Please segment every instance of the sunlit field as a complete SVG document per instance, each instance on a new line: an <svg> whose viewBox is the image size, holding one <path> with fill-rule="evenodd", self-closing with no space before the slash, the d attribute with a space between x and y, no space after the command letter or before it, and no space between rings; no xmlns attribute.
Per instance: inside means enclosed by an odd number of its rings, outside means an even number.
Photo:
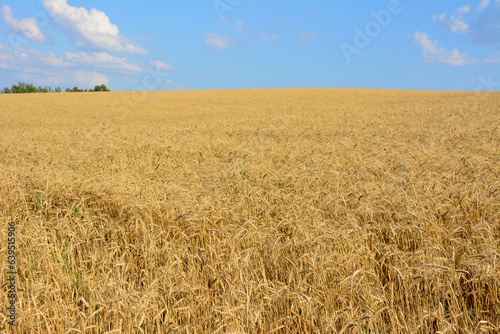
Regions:
<svg viewBox="0 0 500 334"><path fill-rule="evenodd" d="M0 329L12 332L7 323L7 223L16 221L17 317L15 329L20 333L492 333L500 329L500 93L333 89L282 89L274 90L225 90L217 91L0 94L0 184L1 290Z"/></svg>

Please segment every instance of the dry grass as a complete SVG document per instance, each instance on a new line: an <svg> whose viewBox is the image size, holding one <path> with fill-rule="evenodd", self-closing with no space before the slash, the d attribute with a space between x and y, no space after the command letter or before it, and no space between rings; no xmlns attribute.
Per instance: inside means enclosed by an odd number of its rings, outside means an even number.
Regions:
<svg viewBox="0 0 500 334"><path fill-rule="evenodd" d="M6 282L6 253L7 221L17 220L18 314L17 331L24 333L257 333L486 333L500 330L500 93L386 91L382 90L305 89L301 90L253 90L128 93L89 93L0 95L0 160L1 282ZM1 289L0 329L6 332L7 287Z"/></svg>

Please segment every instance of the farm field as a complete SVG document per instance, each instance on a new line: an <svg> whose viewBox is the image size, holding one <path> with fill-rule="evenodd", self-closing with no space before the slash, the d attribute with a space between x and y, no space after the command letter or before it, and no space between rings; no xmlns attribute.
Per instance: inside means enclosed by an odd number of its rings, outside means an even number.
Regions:
<svg viewBox="0 0 500 334"><path fill-rule="evenodd" d="M16 222L17 261L17 332L24 333L492 333L500 330L500 93L350 89L264 89L250 90L20 94L0 94L0 188L1 288L0 330L8 333L7 260L7 223Z"/></svg>

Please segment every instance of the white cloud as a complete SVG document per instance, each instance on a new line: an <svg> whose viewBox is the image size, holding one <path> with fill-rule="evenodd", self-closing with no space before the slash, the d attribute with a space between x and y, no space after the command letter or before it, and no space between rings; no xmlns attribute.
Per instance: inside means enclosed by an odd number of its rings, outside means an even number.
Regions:
<svg viewBox="0 0 500 334"><path fill-rule="evenodd" d="M0 18L2 18L10 28L17 32L21 32L25 38L29 39L29 40L41 43L45 43L48 39L40 29L37 25L34 18L28 18L20 20L13 17L11 8L5 5L0 10Z"/></svg>
<svg viewBox="0 0 500 334"><path fill-rule="evenodd" d="M452 14L448 20L446 17L446 12L440 13L442 14L434 15L432 18L441 22L444 29L450 30L452 32L461 34L465 34L469 32L469 26L463 19L463 15L470 13L470 7L466 5L460 8L456 9L454 14Z"/></svg>
<svg viewBox="0 0 500 334"><path fill-rule="evenodd" d="M229 47L232 46L236 45L236 41L233 38L221 36L215 33L207 33L203 35L204 42L205 41L210 48L211 49L215 51L219 51Z"/></svg>
<svg viewBox="0 0 500 334"><path fill-rule="evenodd" d="M85 64L108 69L123 71L128 72L142 72L142 67L129 63L126 58L120 58L112 56L110 54L103 52L95 52L91 54L88 54L84 51L76 53L64 52L66 59L72 62L81 64Z"/></svg>
<svg viewBox="0 0 500 334"><path fill-rule="evenodd" d="M439 47L437 41L430 40L428 35L424 32L420 33L418 30L413 37L414 42L422 47L422 56L424 61L428 63L436 63L450 65L455 66L459 66L471 64L477 62L477 60L471 59L466 55L462 54L455 48L451 51L447 50L443 47Z"/></svg>
<svg viewBox="0 0 500 334"><path fill-rule="evenodd" d="M477 9L479 12L483 10L490 5L490 0L481 0L477 8Z"/></svg>
<svg viewBox="0 0 500 334"><path fill-rule="evenodd" d="M487 64L500 64L500 53L494 53L492 57L488 58L486 58L482 61Z"/></svg>
<svg viewBox="0 0 500 334"><path fill-rule="evenodd" d="M245 29L244 22L241 20L237 20L234 25L233 30L240 32L244 32L250 30L246 28Z"/></svg>
<svg viewBox="0 0 500 334"><path fill-rule="evenodd" d="M130 43L125 43L125 46L122 51L121 49L117 50L119 52L123 51L128 53L145 55L149 53L148 51L139 46L136 46Z"/></svg>
<svg viewBox="0 0 500 334"><path fill-rule="evenodd" d="M318 37L316 33L312 32L300 32L296 34L300 42L305 42L310 39L315 39Z"/></svg>
<svg viewBox="0 0 500 334"><path fill-rule="evenodd" d="M42 73L38 74L28 73L21 73L20 75L19 73L19 78L23 81L29 83L38 83L44 86L49 84L54 85L58 85L64 82L64 77L61 75L56 74L52 73Z"/></svg>
<svg viewBox="0 0 500 334"><path fill-rule="evenodd" d="M174 91L175 90L186 90L189 88L185 85L180 83L174 82L170 80L167 80L161 84L159 88L162 90Z"/></svg>
<svg viewBox="0 0 500 334"><path fill-rule="evenodd" d="M28 57L30 57L41 62L42 64L47 65L52 67L65 68L72 67L73 65L74 64L64 61L62 57L57 56L51 52L46 53L42 51L36 50L26 50L24 51L28 52Z"/></svg>
<svg viewBox="0 0 500 334"><path fill-rule="evenodd" d="M13 64L15 61L14 53L11 48L4 46L0 44L0 68L9 69L11 64Z"/></svg>
<svg viewBox="0 0 500 334"><path fill-rule="evenodd" d="M262 32L258 32L259 37L264 40L269 41L274 41L278 39L279 38L278 36L273 34L271 35L266 34Z"/></svg>
<svg viewBox="0 0 500 334"><path fill-rule="evenodd" d="M444 47L439 47L437 41L429 39L429 36L424 32L420 33L418 30L413 37L414 42L422 47L422 56L424 61L428 63L436 63L455 66L459 66L477 64L482 64L486 65L491 64L500 64L500 53L494 53L490 58L477 59L475 58L471 59L467 54L461 54L455 47L450 51L445 49Z"/></svg>
<svg viewBox="0 0 500 334"><path fill-rule="evenodd" d="M38 50L28 50L21 47L13 49L0 45L0 58L8 68L27 69L35 67L41 68L44 65L55 68L63 68L78 67L82 68L82 64L92 68L99 68L111 70L115 70L126 73L136 73L144 71L140 66L129 63L126 58L118 58L104 52L95 52L91 54L82 51L76 53L64 52L64 57L58 56L51 52L45 52Z"/></svg>
<svg viewBox="0 0 500 334"><path fill-rule="evenodd" d="M79 69L72 69L74 64L66 61L62 58L50 52L47 53L39 50L27 50L20 47L13 49L0 44L0 68L8 69L15 71L17 77L24 81L32 82L36 84L46 85L47 84L59 85L92 87L99 84L108 84L109 80L107 76L96 71L87 71Z"/></svg>
<svg viewBox="0 0 500 334"><path fill-rule="evenodd" d="M174 66L171 65L163 62L161 61L156 60L154 61L149 61L150 66L151 66L159 70L173 71L174 70Z"/></svg>
<svg viewBox="0 0 500 334"><path fill-rule="evenodd" d="M31 69L41 67L44 65L57 68L68 68L73 66L73 64L65 61L63 58L58 56L51 52L45 52L38 50L28 50L21 47L20 46L14 49L0 45L0 59L3 64L3 68L15 69L29 71L34 71Z"/></svg>
<svg viewBox="0 0 500 334"><path fill-rule="evenodd" d="M44 85L48 83L55 84L79 85L92 86L103 83L108 85L109 81L106 75L93 71L88 71L71 69L75 64L55 55L51 52L45 52L38 50L27 50L20 47L13 49L0 45L0 59L4 66L0 66L17 72L17 76L23 80L40 83Z"/></svg>
<svg viewBox="0 0 500 334"><path fill-rule="evenodd" d="M443 12L443 13L432 16L433 20L437 20L436 19L442 22L443 21L445 20L446 16L446 11Z"/></svg>
<svg viewBox="0 0 500 334"><path fill-rule="evenodd" d="M72 73L78 85L83 86L88 86L92 87L96 85L100 85L103 84L108 85L109 83L109 79L106 75L102 74L99 73L95 71L90 72L88 71L76 70L72 72Z"/></svg>
<svg viewBox="0 0 500 334"><path fill-rule="evenodd" d="M139 54L148 54L148 52L142 48L129 43L124 37L120 35L118 27L110 22L109 17L103 12L93 8L89 11L82 7L77 8L69 5L66 0L43 0L43 3L52 15L54 20L60 24L64 29L73 33L75 40L75 44L81 47L87 47L116 52L121 52Z"/></svg>
<svg viewBox="0 0 500 334"><path fill-rule="evenodd" d="M451 16L447 19L446 11L440 14L432 16L432 19L440 21L444 29L454 33L470 35L473 44L482 45L488 45L494 49L500 48L500 0L490 1L492 0L480 0L476 6L472 6L466 5L456 9Z"/></svg>
<svg viewBox="0 0 500 334"><path fill-rule="evenodd" d="M470 13L471 11L469 4L464 6L457 9L456 10L457 13Z"/></svg>

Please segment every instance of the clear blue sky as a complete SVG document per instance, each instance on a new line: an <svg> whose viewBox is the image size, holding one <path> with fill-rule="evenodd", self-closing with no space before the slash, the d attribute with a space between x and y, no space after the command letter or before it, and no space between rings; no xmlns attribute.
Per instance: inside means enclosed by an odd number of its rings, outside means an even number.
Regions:
<svg viewBox="0 0 500 334"><path fill-rule="evenodd" d="M159 90L312 87L341 87L440 90L499 90L500 84L500 0L435 1L395 0L385 1L286 0L266 1L252 0L146 1L42 0L36 1L0 0L0 88L22 81L39 85L90 88L103 82L113 90Z"/></svg>

